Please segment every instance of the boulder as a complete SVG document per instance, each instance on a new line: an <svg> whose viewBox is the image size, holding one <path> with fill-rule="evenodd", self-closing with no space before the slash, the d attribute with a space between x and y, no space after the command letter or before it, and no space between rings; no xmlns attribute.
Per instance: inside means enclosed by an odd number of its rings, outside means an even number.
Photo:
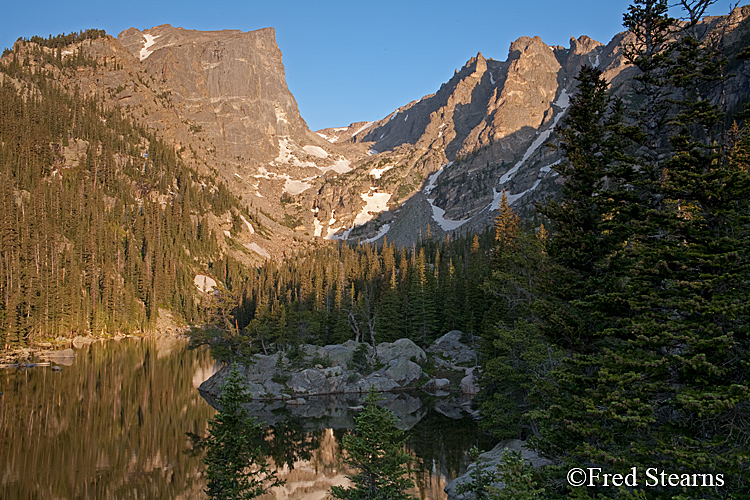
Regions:
<svg viewBox="0 0 750 500"><path fill-rule="evenodd" d="M94 343L95 341L93 338L80 336L76 336L72 341L72 345L77 349L79 349L83 347L84 346Z"/></svg>
<svg viewBox="0 0 750 500"><path fill-rule="evenodd" d="M448 360L455 365L470 365L472 366L476 364L476 351L472 348L461 342L462 332L458 330L454 330L447 333L435 341L427 350L427 351L437 355L438 359L443 358Z"/></svg>
<svg viewBox="0 0 750 500"><path fill-rule="evenodd" d="M398 358L391 361L385 372L385 376L397 382L400 386L404 387L421 378L422 374L422 370L420 366L406 358Z"/></svg>
<svg viewBox="0 0 750 500"><path fill-rule="evenodd" d="M524 441L513 439L500 442L491 450L480 455L478 461L469 465L466 473L458 477L446 485L444 491L448 494L448 498L452 500L473 500L476 496L472 493L458 494L456 490L460 484L471 482L470 474L475 467L480 463L488 471L495 471L502 457L506 450L520 452L523 459L535 468L550 464L550 461L541 457L535 452L524 447ZM503 488L500 476L496 482L492 484L497 488Z"/></svg>
<svg viewBox="0 0 750 500"><path fill-rule="evenodd" d="M70 348L58 351L49 351L44 353L43 357L47 359L70 358L75 358L76 354L74 350Z"/></svg>
<svg viewBox="0 0 750 500"><path fill-rule="evenodd" d="M425 352L412 341L408 339L400 339L392 343L382 343L377 346L377 353L379 360L383 363L388 364L395 359L403 358L408 360L413 359L416 361L424 361L426 358Z"/></svg>
<svg viewBox="0 0 750 500"><path fill-rule="evenodd" d="M387 392L400 387L399 384L390 378L384 376L380 373L373 373L348 385L347 392L367 393L373 386L375 390L381 392Z"/></svg>
<svg viewBox="0 0 750 500"><path fill-rule="evenodd" d="M321 369L306 369L300 372L292 373L291 377L288 382L288 386L295 394L317 394L321 393L321 388L325 385L327 385L325 376Z"/></svg>
<svg viewBox="0 0 750 500"><path fill-rule="evenodd" d="M445 378L438 379L431 379L426 383L424 384L423 389L431 391L441 390L441 393L445 389L450 385L450 380Z"/></svg>
<svg viewBox="0 0 750 500"><path fill-rule="evenodd" d="M445 388L450 384L450 380L446 378L441 378L439 379L434 379L434 387L437 389L441 389Z"/></svg>
<svg viewBox="0 0 750 500"><path fill-rule="evenodd" d="M474 375L474 368L466 369L466 376L462 379L460 384L462 392L465 394L473 395L478 393L479 389L477 381Z"/></svg>
<svg viewBox="0 0 750 500"><path fill-rule="evenodd" d="M349 340L343 344L337 345L326 345L320 349L320 355L329 359L331 365L338 366L346 368L351 362L355 352L360 345L365 345L370 352L373 348L366 344L361 344L355 341Z"/></svg>
<svg viewBox="0 0 750 500"><path fill-rule="evenodd" d="M227 376L231 368L228 364L221 368L213 375L202 383L199 387L199 391L208 393L217 399L221 393ZM248 375L248 367L244 365L239 365L238 368L241 373L245 374L245 382L247 390L250 392L253 398L263 398L268 396L266 389L257 379L252 376Z"/></svg>

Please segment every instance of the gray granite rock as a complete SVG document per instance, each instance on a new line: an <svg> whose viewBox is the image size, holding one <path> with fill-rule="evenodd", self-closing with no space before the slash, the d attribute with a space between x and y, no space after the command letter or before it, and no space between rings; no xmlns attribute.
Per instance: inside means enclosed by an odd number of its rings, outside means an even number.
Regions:
<svg viewBox="0 0 750 500"><path fill-rule="evenodd" d="M377 346L377 353L379 360L383 363L388 364L392 361L399 358L412 359L419 362L426 360L426 355L424 351L409 339L400 339L392 343L382 343Z"/></svg>
<svg viewBox="0 0 750 500"><path fill-rule="evenodd" d="M550 464L550 461L540 456L535 452L524 447L524 442L520 440L514 439L500 442L491 450L480 455L478 461L470 465L466 473L447 484L444 490L447 493L450 500L474 500L475 496L471 493L461 494L456 493L459 485L471 482L470 474L477 465L486 467L488 471L495 471L502 457L506 450L520 452L522 457L526 462L534 467L539 467ZM498 479L493 485L497 488L502 488L503 484L498 473Z"/></svg>
<svg viewBox="0 0 750 500"><path fill-rule="evenodd" d="M406 358L398 358L391 361L385 372L385 376L393 380L402 386L406 386L421 378L423 372L420 366Z"/></svg>
<svg viewBox="0 0 750 500"><path fill-rule="evenodd" d="M447 333L435 341L426 351L437 355L441 359L448 360L452 365L473 366L476 364L476 351L471 347L461 342L462 332L458 330L454 330Z"/></svg>
<svg viewBox="0 0 750 500"><path fill-rule="evenodd" d="M479 388L477 380L474 374L475 368L471 368L466 370L466 375L461 381L461 389L464 394L469 394L471 395L479 393Z"/></svg>

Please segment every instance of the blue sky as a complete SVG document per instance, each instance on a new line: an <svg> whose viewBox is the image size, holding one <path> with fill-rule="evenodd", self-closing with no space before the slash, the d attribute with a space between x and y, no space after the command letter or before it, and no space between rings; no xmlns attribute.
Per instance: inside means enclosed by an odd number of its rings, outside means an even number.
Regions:
<svg viewBox="0 0 750 500"><path fill-rule="evenodd" d="M569 37L585 34L606 44L621 29L622 14L630 3L625 0L485 0L442 1L380 0L376 2L280 0L249 1L225 0L167 2L135 0L113 3L97 1L16 1L5 3L0 21L0 46L9 48L18 37L44 36L90 28L104 29L113 36L132 26L142 29L164 24L199 30L238 29L245 31L274 26L284 60L288 85L297 100L302 115L312 130L383 118L397 107L433 92L470 58L480 51L488 58L506 60L509 43L523 35L539 35L547 44L569 46ZM730 3L720 0L712 7L711 14L726 14Z"/></svg>

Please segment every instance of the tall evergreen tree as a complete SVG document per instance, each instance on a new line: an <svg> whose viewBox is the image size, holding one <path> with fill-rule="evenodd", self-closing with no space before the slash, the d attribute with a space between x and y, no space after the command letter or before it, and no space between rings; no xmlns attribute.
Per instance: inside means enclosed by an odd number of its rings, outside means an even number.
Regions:
<svg viewBox="0 0 750 500"><path fill-rule="evenodd" d="M281 484L274 473L270 470L262 454L259 444L263 434L263 427L251 417L243 406L251 401L244 384L244 380L235 363L228 374L217 402L221 409L209 423L209 437L205 440L206 454L204 462L207 466L207 481L206 492L212 500L242 500L258 497L270 488Z"/></svg>
<svg viewBox="0 0 750 500"><path fill-rule="evenodd" d="M406 500L414 498L404 492L414 484L407 476L408 472L406 467L412 459L404 450L405 437L403 431L396 426L397 419L391 411L377 404L382 398L372 389L365 400L364 411L354 419L356 424L353 433L344 437L342 443L346 453L345 462L359 470L357 474L349 477L354 485L350 487L335 486L330 489L333 498L349 500Z"/></svg>

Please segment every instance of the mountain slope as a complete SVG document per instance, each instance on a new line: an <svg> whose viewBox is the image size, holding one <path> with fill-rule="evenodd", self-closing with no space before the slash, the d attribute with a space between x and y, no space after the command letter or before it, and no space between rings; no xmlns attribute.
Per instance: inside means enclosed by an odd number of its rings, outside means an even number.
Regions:
<svg viewBox="0 0 750 500"><path fill-rule="evenodd" d="M117 108L104 106L98 97L75 84L79 75L103 70L104 61L87 55L80 46L105 42L98 33L86 34L70 44L51 39L35 43L18 42L13 52L0 61L0 188L0 347L18 347L53 336L86 333L109 334L151 330L161 321L177 318L178 323L206 321L211 315L215 283L241 283L252 260L242 251L225 243L222 225L230 235L254 226L260 231L265 230L224 184L185 165L172 146L132 121Z"/></svg>
<svg viewBox="0 0 750 500"><path fill-rule="evenodd" d="M482 57L481 53L474 57L435 93L401 107L381 120L337 130L337 144L347 139L366 146L373 155L347 176L355 192L330 181L319 192L317 217L323 233L338 238L377 240L385 236L399 244L408 244L428 229L439 236L452 231L476 231L490 224L502 191L506 190L515 209L525 216L533 216L535 202L554 194L561 181L550 168L562 158L555 148L555 129L560 126L575 86L575 77L583 64L598 67L610 83L611 92L629 101L635 69L627 65L622 50L634 41L631 34L619 33L606 46L585 36L571 39L570 48L546 46L538 37L522 37L511 44L507 60L500 62ZM717 89L710 99L725 99L727 110L737 109L750 95L750 64L735 57L748 43L750 36L750 6L734 9L730 16L706 18L699 28L718 34L730 57L729 67L734 74L723 89ZM372 222L360 228L361 213L368 211L367 199L379 194L388 197L388 208ZM376 177L367 173L389 169Z"/></svg>

